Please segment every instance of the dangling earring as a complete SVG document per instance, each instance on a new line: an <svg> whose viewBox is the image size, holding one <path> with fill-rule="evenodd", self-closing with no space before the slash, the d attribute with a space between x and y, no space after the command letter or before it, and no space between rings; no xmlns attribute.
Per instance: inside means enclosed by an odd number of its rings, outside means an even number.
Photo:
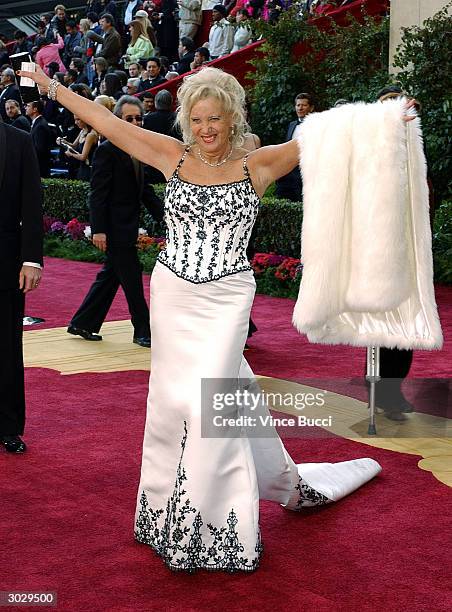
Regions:
<svg viewBox="0 0 452 612"><path fill-rule="evenodd" d="M231 127L231 131L230 135L229 140L232 141L234 136L235 136L236 132L236 126L234 125L232 126Z"/></svg>

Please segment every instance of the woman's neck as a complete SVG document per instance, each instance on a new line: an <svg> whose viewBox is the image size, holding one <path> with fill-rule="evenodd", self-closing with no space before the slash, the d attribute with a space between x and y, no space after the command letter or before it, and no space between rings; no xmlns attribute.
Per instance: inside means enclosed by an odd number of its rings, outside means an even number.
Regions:
<svg viewBox="0 0 452 612"><path fill-rule="evenodd" d="M201 160L210 164L218 164L220 163L231 154L232 150L232 145L229 143L227 143L222 150L214 153L205 152L197 145L198 149L197 153Z"/></svg>

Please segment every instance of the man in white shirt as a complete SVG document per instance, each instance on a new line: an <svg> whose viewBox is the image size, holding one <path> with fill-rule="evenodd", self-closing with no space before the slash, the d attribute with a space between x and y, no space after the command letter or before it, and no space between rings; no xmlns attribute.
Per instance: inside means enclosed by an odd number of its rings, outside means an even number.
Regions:
<svg viewBox="0 0 452 612"><path fill-rule="evenodd" d="M212 60L230 53L233 46L234 34L234 29L230 23L226 19L227 12L225 7L220 4L216 4L212 10L212 16L213 24L209 33L209 47L210 55Z"/></svg>
<svg viewBox="0 0 452 612"><path fill-rule="evenodd" d="M236 14L236 26L234 36L233 47L231 51L232 52L238 51L246 46L250 43L252 33L251 28L249 25L249 15L247 9L239 9Z"/></svg>

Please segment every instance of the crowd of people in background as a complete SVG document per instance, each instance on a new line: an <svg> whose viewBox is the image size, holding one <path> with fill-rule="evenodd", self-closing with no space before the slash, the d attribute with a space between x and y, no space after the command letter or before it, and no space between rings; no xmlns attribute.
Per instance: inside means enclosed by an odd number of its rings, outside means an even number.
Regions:
<svg viewBox="0 0 452 612"><path fill-rule="evenodd" d="M14 44L7 45L0 39L0 116L4 122L31 133L40 162L41 177L48 177L52 167L56 167L54 175L89 181L92 156L98 143L88 126L83 125L70 113L45 97L36 105L23 105L10 59L11 54L29 53L34 61L49 75L83 96L97 101L113 111L115 103L124 95L140 95L143 105L143 114L158 113L161 120L163 109L154 107L154 95L145 92L178 76L199 68L211 60L238 50L252 42L252 31L247 22L258 13L244 4L230 2L227 7L221 4L212 3L212 24L206 40L198 46L195 42L202 19L201 0L129 0L121 10L113 0L88 0L83 14L69 14L63 4L56 5L52 14L41 14L34 37L20 30L15 31ZM58 145L60 149L57 160L51 161L51 152ZM166 110L168 96L164 94L162 103ZM156 121L144 122L155 127ZM57 174L58 166L64 170Z"/></svg>
<svg viewBox="0 0 452 612"><path fill-rule="evenodd" d="M63 4L55 5L53 13L41 14L36 34L30 37L20 30L15 31L15 44L6 46L5 41L0 41L0 116L4 122L31 133L38 157L42 177L48 177L53 167L53 175L90 180L92 156L101 138L70 113L45 97L36 104L23 105L9 56L26 52L50 76L85 97L95 100L113 111L115 104L124 95L140 95L143 108L143 127L156 128L156 112L160 121L172 95L165 91L159 108L155 107L154 96L149 90L179 76L200 68L207 62L240 50L254 41L252 21L260 18L274 23L291 4L291 0L224 0L224 4L214 0L129 0L120 8L114 0L87 0L85 11L69 14ZM308 0L301 5L304 16L320 14L346 4L348 0ZM200 40L203 9L211 11L211 26L204 40ZM60 151L55 159L56 145ZM167 121L162 124L167 130Z"/></svg>

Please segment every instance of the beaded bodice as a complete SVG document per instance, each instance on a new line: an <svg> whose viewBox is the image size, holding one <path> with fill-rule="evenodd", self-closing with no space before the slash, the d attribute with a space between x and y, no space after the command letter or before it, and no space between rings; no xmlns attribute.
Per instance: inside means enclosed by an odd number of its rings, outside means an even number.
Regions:
<svg viewBox="0 0 452 612"><path fill-rule="evenodd" d="M165 221L167 226L166 247L159 255L159 261L179 276L193 283L209 282L231 274L251 269L246 254L246 250L253 226L257 216L260 200L252 185L247 166L247 156L243 159L244 179L236 182L214 185L199 185L187 182L180 178L179 170L189 150L188 147L167 184L165 198Z"/></svg>

